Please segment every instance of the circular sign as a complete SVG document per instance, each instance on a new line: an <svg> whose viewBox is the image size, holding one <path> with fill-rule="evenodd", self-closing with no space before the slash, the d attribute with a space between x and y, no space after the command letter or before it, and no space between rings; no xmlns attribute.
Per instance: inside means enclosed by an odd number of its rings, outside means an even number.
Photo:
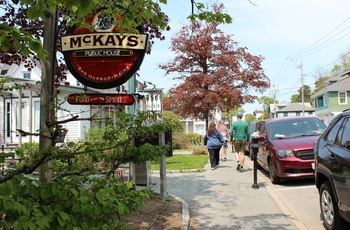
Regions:
<svg viewBox="0 0 350 230"><path fill-rule="evenodd" d="M73 75L78 80L84 85L95 88L102 89L112 88L123 84L133 76L139 68L143 60L147 48L148 40L148 34L144 34L141 25L138 29L140 34L131 34L119 33L119 28L114 27L114 21L107 17L101 16L98 12L95 15L86 19L86 22L94 28L93 32L87 28L69 27L65 36L61 38L62 51L69 70Z"/></svg>

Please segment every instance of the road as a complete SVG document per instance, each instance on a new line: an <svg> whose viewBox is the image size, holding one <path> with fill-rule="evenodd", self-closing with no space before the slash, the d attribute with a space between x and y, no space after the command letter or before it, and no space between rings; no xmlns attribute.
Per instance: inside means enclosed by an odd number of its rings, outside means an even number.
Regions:
<svg viewBox="0 0 350 230"><path fill-rule="evenodd" d="M295 217L295 222L301 229L316 230L320 229L321 230L325 229L321 220L320 213L319 200L319 196L318 191L315 185L314 179L296 180L285 181L280 184L272 184L269 178L269 174L262 169L258 169L258 179L268 184L269 191L271 195L281 208L286 215L290 215ZM253 165L253 162L247 159L247 161Z"/></svg>

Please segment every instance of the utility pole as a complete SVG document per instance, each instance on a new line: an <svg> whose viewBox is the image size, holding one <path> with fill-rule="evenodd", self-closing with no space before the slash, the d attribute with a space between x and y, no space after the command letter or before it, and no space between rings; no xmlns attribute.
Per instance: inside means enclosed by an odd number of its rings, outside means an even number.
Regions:
<svg viewBox="0 0 350 230"><path fill-rule="evenodd" d="M301 59L300 69L301 71L301 89L302 93L301 91L302 107L302 116L305 116L304 107L304 86L303 71L303 64Z"/></svg>
<svg viewBox="0 0 350 230"><path fill-rule="evenodd" d="M275 90L275 85L273 85L273 89L271 90L270 91L270 96L272 96L274 100L273 116L274 119L276 116L277 109L276 106L276 94L279 94L279 92L276 88Z"/></svg>

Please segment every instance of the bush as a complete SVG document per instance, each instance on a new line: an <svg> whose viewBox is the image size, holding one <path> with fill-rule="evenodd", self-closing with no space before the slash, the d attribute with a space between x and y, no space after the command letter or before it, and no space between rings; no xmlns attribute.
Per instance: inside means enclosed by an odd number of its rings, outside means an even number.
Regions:
<svg viewBox="0 0 350 230"><path fill-rule="evenodd" d="M196 155L208 155L208 151L206 147L207 146L202 145L200 146L193 146L192 151L193 154Z"/></svg>
<svg viewBox="0 0 350 230"><path fill-rule="evenodd" d="M187 136L186 134L182 133L176 133L178 134L174 134L172 141L173 141L173 147L174 151L176 149L187 149L189 144L190 144L190 140Z"/></svg>
<svg viewBox="0 0 350 230"><path fill-rule="evenodd" d="M200 134L194 133L190 133L192 134L186 134L186 135L188 138L191 144L196 145L203 145L203 139L204 137Z"/></svg>

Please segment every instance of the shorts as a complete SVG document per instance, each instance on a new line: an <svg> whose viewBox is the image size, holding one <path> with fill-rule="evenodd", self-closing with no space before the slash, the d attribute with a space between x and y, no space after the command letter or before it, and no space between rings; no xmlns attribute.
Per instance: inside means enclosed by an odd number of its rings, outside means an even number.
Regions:
<svg viewBox="0 0 350 230"><path fill-rule="evenodd" d="M243 152L243 153L245 152L245 148L246 142L245 140L235 140L234 144L234 148L236 152Z"/></svg>

